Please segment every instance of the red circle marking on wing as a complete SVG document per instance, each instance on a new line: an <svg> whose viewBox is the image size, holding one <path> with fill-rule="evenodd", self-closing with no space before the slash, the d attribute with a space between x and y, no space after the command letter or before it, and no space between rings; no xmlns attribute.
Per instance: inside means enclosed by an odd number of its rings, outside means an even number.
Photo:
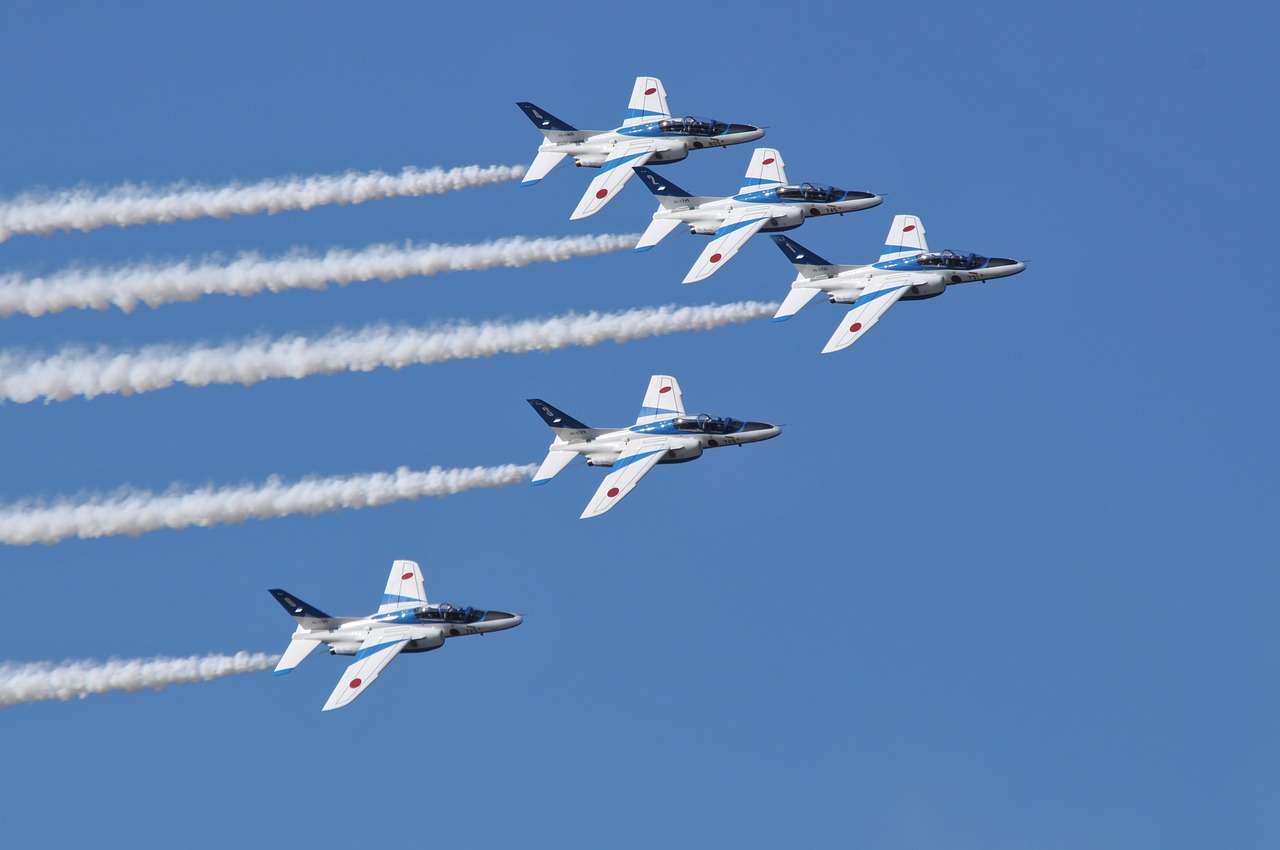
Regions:
<svg viewBox="0 0 1280 850"><path fill-rule="evenodd" d="M362 683L362 679L356 678L349 683L349 687L353 689L358 688Z"/></svg>
<svg viewBox="0 0 1280 850"><path fill-rule="evenodd" d="M910 232L914 230L916 226L914 225L908 225L903 228L903 232Z"/></svg>
<svg viewBox="0 0 1280 850"><path fill-rule="evenodd" d="M414 575L412 572L407 572L401 576L401 580L404 581L412 579Z"/></svg>
<svg viewBox="0 0 1280 850"><path fill-rule="evenodd" d="M856 333L862 328L862 324L859 322L855 322L849 329L851 333Z"/></svg>
<svg viewBox="0 0 1280 850"><path fill-rule="evenodd" d="M772 164L776 159L772 157L768 157L762 161L762 165L767 165Z"/></svg>
<svg viewBox="0 0 1280 850"><path fill-rule="evenodd" d="M598 199L604 199L608 194L608 190L602 188L595 193L595 197Z"/></svg>
<svg viewBox="0 0 1280 850"><path fill-rule="evenodd" d="M650 87L645 90L644 93L646 96L655 94L657 90L655 87Z"/></svg>
<svg viewBox="0 0 1280 850"><path fill-rule="evenodd" d="M660 394L670 392L672 388L669 386L663 386L659 391Z"/></svg>
<svg viewBox="0 0 1280 850"><path fill-rule="evenodd" d="M713 264L718 263L722 258L722 254L716 253L709 258L709 262Z"/></svg>
<svg viewBox="0 0 1280 850"><path fill-rule="evenodd" d="M619 488L614 487L607 491L606 495L610 498L616 497L620 492Z"/></svg>

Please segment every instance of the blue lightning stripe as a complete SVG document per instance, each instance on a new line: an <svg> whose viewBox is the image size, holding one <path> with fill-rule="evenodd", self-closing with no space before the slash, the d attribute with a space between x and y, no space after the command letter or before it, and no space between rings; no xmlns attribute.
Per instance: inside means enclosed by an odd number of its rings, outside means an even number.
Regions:
<svg viewBox="0 0 1280 850"><path fill-rule="evenodd" d="M730 225L723 226L716 231L715 238L719 238L741 228L746 227L764 219L765 217L744 220Z"/></svg>
<svg viewBox="0 0 1280 850"><path fill-rule="evenodd" d="M650 153L646 151L638 154L634 154L619 158L615 160L607 160L601 167L601 173L606 172Z"/></svg>
<svg viewBox="0 0 1280 850"><path fill-rule="evenodd" d="M620 460L613 465L614 471L632 464L650 456L663 452L665 449L658 450L642 453Z"/></svg>
<svg viewBox="0 0 1280 850"><path fill-rule="evenodd" d="M409 602L420 602L424 601L415 597L411 597L392 594L384 594L381 601L381 605Z"/></svg>
<svg viewBox="0 0 1280 850"><path fill-rule="evenodd" d="M642 407L638 415L642 417L645 416L662 415L667 414L674 416L678 415L679 411L672 409L668 409L656 407Z"/></svg>
<svg viewBox="0 0 1280 850"><path fill-rule="evenodd" d="M853 306L855 309L879 298L902 289L907 288L907 284L891 287L861 296L855 301Z"/></svg>
<svg viewBox="0 0 1280 850"><path fill-rule="evenodd" d="M376 653L403 642L402 640L395 640L362 649L355 655L355 661L360 661Z"/></svg>

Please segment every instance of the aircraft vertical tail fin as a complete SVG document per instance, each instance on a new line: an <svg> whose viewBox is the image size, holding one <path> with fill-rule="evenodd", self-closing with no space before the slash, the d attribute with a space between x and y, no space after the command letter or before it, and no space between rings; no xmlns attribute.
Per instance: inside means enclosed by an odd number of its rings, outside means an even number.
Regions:
<svg viewBox="0 0 1280 850"><path fill-rule="evenodd" d="M313 607L282 589L277 588L268 590L272 595L295 620L301 628L308 630L325 630L333 627L339 620Z"/></svg>
<svg viewBox="0 0 1280 850"><path fill-rule="evenodd" d="M671 117L668 107L665 90L660 80L654 77L639 76L636 80L622 126L629 127Z"/></svg>
<svg viewBox="0 0 1280 850"><path fill-rule="evenodd" d="M896 215L886 238L886 242L880 257L880 262L914 256L928 251L924 227L919 218L911 215Z"/></svg>
<svg viewBox="0 0 1280 850"><path fill-rule="evenodd" d="M578 141L592 134L592 131L586 131L580 130L530 102L517 102L517 105L544 135L548 141L557 142Z"/></svg>
<svg viewBox="0 0 1280 850"><path fill-rule="evenodd" d="M778 150L770 148L758 148L754 151L739 194L743 194L775 188L786 184L785 165Z"/></svg>

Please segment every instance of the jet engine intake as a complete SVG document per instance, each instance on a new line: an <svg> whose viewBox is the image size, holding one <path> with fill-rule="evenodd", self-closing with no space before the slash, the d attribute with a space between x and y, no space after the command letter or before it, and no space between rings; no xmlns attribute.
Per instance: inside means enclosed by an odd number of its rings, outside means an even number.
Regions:
<svg viewBox="0 0 1280 850"><path fill-rule="evenodd" d="M357 654L360 647L360 643L340 643L329 645L329 654L334 655L353 656Z"/></svg>
<svg viewBox="0 0 1280 850"><path fill-rule="evenodd" d="M945 281L940 279L923 284L917 284L909 288L907 292L902 296L902 300L921 300L934 297L940 295L945 291L946 285Z"/></svg>
<svg viewBox="0 0 1280 850"><path fill-rule="evenodd" d="M671 449L660 463L678 463L690 461L696 459L702 455L704 450L700 444L690 446Z"/></svg>
<svg viewBox="0 0 1280 850"><path fill-rule="evenodd" d="M602 166L607 157L605 154L585 154L574 157L574 162L576 167L585 167L598 168Z"/></svg>
<svg viewBox="0 0 1280 850"><path fill-rule="evenodd" d="M763 229L766 231L786 229L791 229L800 226L804 221L804 211L800 209L788 209L774 215Z"/></svg>

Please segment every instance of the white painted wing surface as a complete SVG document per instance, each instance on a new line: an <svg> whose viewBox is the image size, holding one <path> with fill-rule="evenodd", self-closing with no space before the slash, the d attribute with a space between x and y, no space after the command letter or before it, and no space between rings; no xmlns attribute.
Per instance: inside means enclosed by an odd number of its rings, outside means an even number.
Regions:
<svg viewBox="0 0 1280 850"><path fill-rule="evenodd" d="M667 454L667 439L660 437L652 437L634 441L624 450L580 517L584 519L594 517L607 512L631 492L642 477Z"/></svg>
<svg viewBox="0 0 1280 850"><path fill-rule="evenodd" d="M398 560L393 563L379 608L377 613L382 613L416 607L427 604L423 575L419 566L416 562L408 560Z"/></svg>
<svg viewBox="0 0 1280 850"><path fill-rule="evenodd" d="M884 313L904 295L912 285L910 281L899 278L890 278L877 287L869 288L861 294L855 302L853 307L822 350L824 354L841 350L853 344L875 324Z"/></svg>
<svg viewBox="0 0 1280 850"><path fill-rule="evenodd" d="M682 392L675 378L667 375L653 375L651 379L639 414L635 424L642 425L684 415L685 411L682 400Z"/></svg>
<svg viewBox="0 0 1280 850"><path fill-rule="evenodd" d="M361 646L353 662L347 669L322 710L327 711L343 707L360 695L378 676L382 670L406 646L410 639L408 627L393 627L373 631Z"/></svg>
<svg viewBox="0 0 1280 850"><path fill-rule="evenodd" d="M743 208L730 214L717 231L712 240L706 247L682 283L687 284L705 279L713 274L733 257L750 238L758 232L771 218L768 206L756 205Z"/></svg>
<svg viewBox="0 0 1280 850"><path fill-rule="evenodd" d="M635 140L618 145L602 165L600 173L593 179L570 218L576 220L593 215L605 206L634 174L633 167L646 164L655 154L656 140Z"/></svg>

